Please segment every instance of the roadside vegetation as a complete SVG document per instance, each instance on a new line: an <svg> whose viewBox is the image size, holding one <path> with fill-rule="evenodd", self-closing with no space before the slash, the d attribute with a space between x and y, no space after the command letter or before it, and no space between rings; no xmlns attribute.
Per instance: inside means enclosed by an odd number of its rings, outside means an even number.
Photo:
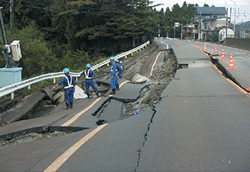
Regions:
<svg viewBox="0 0 250 172"><path fill-rule="evenodd" d="M181 7L177 3L171 8L163 9L160 11L156 11L157 5L153 5L149 0L125 0L121 1L101 0L66 0L62 1L40 0L16 0L13 7L14 13L14 40L20 40L21 49L23 57L20 61L19 66L23 68L22 73L22 79L28 78L46 73L62 71L66 66L73 71L82 71L87 63L95 64L109 57L129 50L149 40L151 40L159 34L159 28L161 31L161 36L165 36L174 37L174 32L173 27L175 22L179 22L184 24L189 23L193 14L196 10L197 4L187 4L185 1ZM9 1L1 0L0 6L3 7L2 11L8 43L10 44L10 30L9 26L10 6ZM0 58L0 68L5 66L4 57ZM176 28L176 38L180 33L180 28Z"/></svg>

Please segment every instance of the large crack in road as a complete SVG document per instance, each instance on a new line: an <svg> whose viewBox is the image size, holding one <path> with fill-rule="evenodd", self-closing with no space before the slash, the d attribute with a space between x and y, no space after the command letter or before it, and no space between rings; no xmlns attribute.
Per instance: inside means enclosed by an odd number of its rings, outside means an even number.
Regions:
<svg viewBox="0 0 250 172"><path fill-rule="evenodd" d="M143 136L144 140L141 146L137 151L138 156L136 164L134 171L136 171L140 164L140 159L143 148L147 142L147 138L153 123L153 119L157 113L157 111L154 105L160 102L162 98L161 95L163 91L171 81L175 74L178 67L177 59L172 49L164 51L164 59L162 63L155 68L152 74L144 84L146 85L141 89L137 98L133 100L131 100L113 97L109 97L92 115L100 118L97 122L98 126L99 125L110 122L104 118L101 118L104 111L113 100L119 101L125 105L125 113L121 115L121 117L119 120L125 119L134 115L140 115L144 111L151 108L152 110L152 115L148 124L147 123L147 128L145 133ZM136 66L140 66L144 63L140 60L140 65L134 64ZM127 72L128 77L132 75ZM139 83L135 81L131 82ZM132 73L135 75L137 73Z"/></svg>
<svg viewBox="0 0 250 172"><path fill-rule="evenodd" d="M153 123L154 118L157 113L157 111L154 105L154 104L158 103L161 99L161 94L170 82L174 76L176 72L177 68L177 60L175 55L172 49L169 50L164 53L164 63L161 65L155 70L154 70L153 74L150 79L154 81L152 85L149 85L149 87L150 93L146 96L141 96L144 97L140 102L142 104L147 105L148 108L152 108L152 115L149 122L147 126L147 129L144 135L144 140L142 144L140 149L136 152L138 152L138 157L135 169L133 170L136 172L138 167L140 166L140 160L142 151L148 139L148 135L150 130Z"/></svg>
<svg viewBox="0 0 250 172"><path fill-rule="evenodd" d="M147 130L145 134L144 135L144 140L142 146L137 152L138 152L138 156L137 165L134 170L136 172L136 171L140 164L141 153L144 146L145 146L146 142L148 139L147 140L148 133L150 130L152 122L153 124L153 120L155 116L155 115L157 112L155 108L155 106L152 110L153 112L152 116L148 125L147 126Z"/></svg>
<svg viewBox="0 0 250 172"><path fill-rule="evenodd" d="M161 99L161 94L162 92L173 78L177 69L177 62L176 58L172 49L170 49L166 51L163 51L164 55L164 59L162 63L156 67L152 74L145 83L146 82L145 86L141 89L137 98L133 99L129 99L117 98L116 96L110 97L104 102L102 104L92 115L102 119L97 120L98 125L109 122L108 120L101 118L102 116L103 111L107 108L108 104L112 102L113 99L119 101L125 105L125 113L121 114L121 118L118 119L124 119L137 114L148 109L149 108L153 108L154 104L158 103ZM129 68L126 72L126 76L130 76L131 79L133 78L132 73L135 77L138 73L134 73L135 70L130 70ZM133 66L141 66L143 63L142 59L132 66L130 66L134 69L136 68ZM138 82L130 80L133 83L138 83ZM140 62L140 65L136 64Z"/></svg>

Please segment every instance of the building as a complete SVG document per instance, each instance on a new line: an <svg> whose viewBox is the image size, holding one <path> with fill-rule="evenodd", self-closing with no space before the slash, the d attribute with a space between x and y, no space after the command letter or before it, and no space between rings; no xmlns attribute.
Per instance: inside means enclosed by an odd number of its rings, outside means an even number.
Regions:
<svg viewBox="0 0 250 172"><path fill-rule="evenodd" d="M246 22L237 24L235 30L236 28L236 37L239 38L250 38L250 21Z"/></svg>
<svg viewBox="0 0 250 172"><path fill-rule="evenodd" d="M194 40L195 39L201 39L206 41L210 41L216 39L218 42L218 34L219 30L226 27L226 22L229 27L230 23L228 21L227 23L226 16L227 12L225 8L226 7L197 7L197 11L198 12L194 13L194 18L193 25L194 25L193 29L189 31L190 36L192 36Z"/></svg>

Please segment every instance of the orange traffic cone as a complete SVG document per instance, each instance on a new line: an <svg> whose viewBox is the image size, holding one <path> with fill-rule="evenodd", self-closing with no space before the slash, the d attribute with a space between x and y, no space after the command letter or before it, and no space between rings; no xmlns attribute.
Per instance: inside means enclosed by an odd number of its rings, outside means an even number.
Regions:
<svg viewBox="0 0 250 172"><path fill-rule="evenodd" d="M178 40L176 46L179 46Z"/></svg>
<svg viewBox="0 0 250 172"><path fill-rule="evenodd" d="M225 56L224 48L223 47L221 56L220 60L225 60L226 59Z"/></svg>
<svg viewBox="0 0 250 172"><path fill-rule="evenodd" d="M198 47L196 42L195 45L196 50Z"/></svg>
<svg viewBox="0 0 250 172"><path fill-rule="evenodd" d="M250 91L250 87L246 90L249 91Z"/></svg>
<svg viewBox="0 0 250 172"><path fill-rule="evenodd" d="M215 44L214 49L214 54L217 53L218 53L217 50L217 46Z"/></svg>
<svg viewBox="0 0 250 172"><path fill-rule="evenodd" d="M204 42L204 49L202 50L207 51L206 44Z"/></svg>
<svg viewBox="0 0 250 172"><path fill-rule="evenodd" d="M235 69L232 55L231 53L230 56L229 65L227 69Z"/></svg>

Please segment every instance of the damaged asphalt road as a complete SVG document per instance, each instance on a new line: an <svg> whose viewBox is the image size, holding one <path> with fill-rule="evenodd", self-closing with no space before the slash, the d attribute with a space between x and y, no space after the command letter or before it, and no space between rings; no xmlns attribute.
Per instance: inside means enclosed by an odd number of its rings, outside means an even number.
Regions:
<svg viewBox="0 0 250 172"><path fill-rule="evenodd" d="M95 98L75 101L74 109L62 110L64 105L59 104L48 117L17 122L14 126L20 130L23 125L34 126L38 123L42 126L50 124L50 126L65 126L90 128L46 139L36 140L16 145L6 145L0 148L0 152L5 156L1 157L1 169L8 171L44 171L47 167L56 166L58 171L249 171L250 167L248 160L250 156L249 144L250 140L249 132L250 128L249 105L250 100L230 83L222 77L220 73L215 69L207 56L201 51L193 48L182 40L177 48L176 41L158 41L159 47L166 48L166 43L173 47L173 51L164 51L156 53L159 49L144 53L133 60L127 61L126 72L123 77L131 82L123 85L120 91L112 97L105 95L101 98ZM147 75L152 72L143 71L146 75L145 82L132 81L133 76L141 71L144 66L153 67L152 75ZM156 54L159 57L154 66L154 60L147 58L156 58ZM178 57L178 61L181 65L179 70L175 55ZM107 82L109 78L104 78L101 82ZM7 129L11 130L14 125L9 125ZM90 136L96 129L100 129L96 133ZM105 69L101 72L105 74ZM105 125L97 126L104 123Z"/></svg>
<svg viewBox="0 0 250 172"><path fill-rule="evenodd" d="M128 171L134 170L139 163L140 151L145 142L155 113L154 104L158 103L161 99L161 94L171 80L177 68L177 61L172 51L160 51L153 46L147 51L142 53L133 59L125 62L125 69L124 78L132 82L125 84L117 94L111 97L102 98L86 113L82 115L74 122L70 125L74 127L83 127L83 131L79 130L73 134L72 132L57 131L50 133L46 133L42 132L38 133L26 133L25 128L29 128L33 126L42 126L49 122L51 126L58 126L62 125L74 115L74 111L81 113L83 107L88 107L96 99L94 98L87 101L81 100L75 101L74 108L68 111L61 110L64 105L60 104L54 109L48 117L39 118L17 122L3 127L10 131L22 131L27 135L11 137L6 140L2 140L1 152L6 153L6 157L0 160L5 162L14 157L15 153L10 153L11 148L21 155L16 157L15 166L9 163L5 163L4 169L11 171L19 170L20 171L32 171L46 168L44 164L49 165L54 156L57 157L61 153L69 148L69 144L76 140L80 139L84 133L88 133L97 126L104 123L110 123L105 129L108 135L104 134L102 135L100 130L100 136L108 137L110 141L114 139L117 140L109 144L105 147L113 151L111 159L107 159L112 154L106 150L105 153L96 146L93 151L90 147L85 150L79 149L71 158L78 157L82 151L87 151L86 155L90 155L94 157L96 152L98 157L98 164L103 163L104 166L112 166L116 172L117 169L124 170L122 166L118 167L117 158L121 153L129 156L133 156L130 163L126 162ZM70 171L79 171L79 165L82 166L84 161L85 170L81 166L81 171L95 170L100 171L104 169L102 165L98 166L95 164L89 156L84 156L80 155L82 157L74 160L74 165L78 160L82 161L76 166L66 165L65 168ZM153 74L149 77L144 77L145 81L140 82L132 76L138 75L145 64L150 67L146 59L156 57L154 56L160 52L162 57L157 61ZM100 77L96 79L99 83L103 83L108 82L109 78L104 79ZM63 138L71 138L74 134L74 138L68 144L64 144ZM33 153L39 151L39 157L31 159ZM120 128L124 127L122 132L116 129L112 129L113 125ZM18 145L26 152L25 158L23 152L15 146ZM129 136L130 138L126 140L127 144L124 143L124 136ZM38 145L46 143L47 149ZM120 152L115 150L123 148L124 150ZM90 145L93 146L100 142L95 142ZM22 157L23 161L18 162L18 159ZM105 69L101 71L105 76ZM55 156L53 152L59 152ZM144 76L139 76L140 80ZM130 149L126 154L126 149ZM58 145L60 139L60 148ZM120 159L122 164L124 160ZM57 115L61 112L60 117ZM60 168L64 169L64 165ZM162 75L158 76L159 72ZM155 62L151 60L150 63ZM94 138L90 140L94 141ZM107 140L103 138L103 141ZM109 162L114 162L114 164Z"/></svg>

